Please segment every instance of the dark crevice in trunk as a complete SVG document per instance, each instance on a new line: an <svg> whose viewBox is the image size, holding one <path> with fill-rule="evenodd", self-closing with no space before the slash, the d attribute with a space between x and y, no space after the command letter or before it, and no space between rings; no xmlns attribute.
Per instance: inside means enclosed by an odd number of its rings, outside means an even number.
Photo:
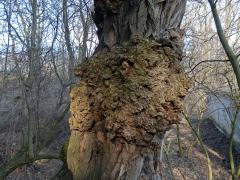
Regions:
<svg viewBox="0 0 240 180"><path fill-rule="evenodd" d="M129 40L135 36L142 38L147 38L155 40L159 40L160 38L173 39L181 42L182 32L180 26L185 9L186 0L178 0L158 1L158 2L151 0L132 0L128 1L124 0L109 1L95 0L94 4L95 6L94 21L98 29L99 47L98 45L97 52L106 47L110 48L116 45L118 45Z"/></svg>

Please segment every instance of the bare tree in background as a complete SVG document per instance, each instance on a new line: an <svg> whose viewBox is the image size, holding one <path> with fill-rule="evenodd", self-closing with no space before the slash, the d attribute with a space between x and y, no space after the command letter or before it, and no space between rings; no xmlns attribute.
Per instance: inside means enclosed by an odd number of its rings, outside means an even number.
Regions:
<svg viewBox="0 0 240 180"><path fill-rule="evenodd" d="M16 178L50 179L60 168L63 160L65 164L56 178L59 178L66 164L66 159L65 155L68 143L62 148L63 143L68 139L68 126L67 117L70 99L68 95L70 85L73 85L70 125L71 131L68 156L68 164L75 177L82 171L85 177L93 171L92 176L107 177L112 169L111 177L118 176L130 179L138 173L141 177L158 176L161 172L159 153L164 132L174 123L179 122L175 115L182 110L181 102L186 92L177 95L173 86L178 87L182 81L176 81L183 75L175 74L179 68L174 69L181 59L187 73L193 80L193 87L185 101L185 107L191 120L197 118L198 127L203 122L204 114L207 108L206 104L209 94L213 93L224 92L236 100L237 82L229 60L225 53L214 27L214 21L207 1L188 1L185 17L182 24L183 31L179 29L185 1L163 0L156 1L150 0L141 0L95 1L95 14L92 0L51 1L41 0L32 1L28 0L0 0L0 179L11 173L7 179ZM215 4L221 20L224 34L235 54L239 59L240 45L239 0L220 0ZM179 170L186 178L190 177L186 166L176 167L176 156L172 156L173 149L169 148L169 163L174 166L172 175L178 176ZM82 78L80 84L74 85L70 80L70 76L74 77L74 65L79 62L83 63L75 69L75 73ZM62 161L56 161L52 160L39 163L34 161L43 158L56 158ZM186 32L184 54L182 54L182 36ZM182 140L183 155L185 155L185 144L186 137L180 136ZM184 134L185 127L184 120L180 125L180 134ZM99 166L106 170L106 174L101 175L102 170L97 172ZM203 167L198 175L207 177ZM191 174L199 172L196 168L202 164L198 163ZM94 56L90 58L100 40ZM171 76L166 75L170 66ZM95 33L96 25L98 32L98 38ZM217 174L213 166L213 176ZM178 7L176 2L184 3ZM93 25L92 13L96 24ZM206 146L210 154L212 149ZM17 167L23 167L12 173ZM81 146L83 153L78 153Z"/></svg>
<svg viewBox="0 0 240 180"><path fill-rule="evenodd" d="M73 81L74 75L73 70L74 72L74 63L75 59L74 54L71 43L70 37L70 33L68 19L68 15L67 0L63 0L62 2L63 10L63 16L64 32L65 30L64 35L66 44L69 57L68 73L69 77L69 82L72 83Z"/></svg>
<svg viewBox="0 0 240 180"><path fill-rule="evenodd" d="M63 15L63 10L61 4L57 1L49 1L39 0L18 2L10 0L1 1L0 6L4 11L1 11L1 22L7 24L6 29L1 23L1 31L4 34L1 48L6 48L6 50L1 49L1 57L5 57L5 72L3 78L4 82L2 87L2 80L1 83L1 91L2 101L0 101L0 108L6 104L7 111L12 113L5 114L1 112L1 138L4 137L2 144L8 144L1 150L0 159L3 153L4 160L1 164L0 169L0 179L6 176L17 168L34 162L38 159L59 159L64 161L60 152L63 141L67 134L67 128L63 125L68 113L69 105L68 89L69 85L69 77L65 70L68 67L73 66L69 69L73 71L74 59L67 57L69 46L73 53L77 51L80 43L86 45L85 49L86 53L85 57L92 53L95 45L87 46L87 42L94 42L94 29L91 23L90 16L86 14L86 7L79 7L79 1L72 2L71 7L68 7L67 16ZM66 30L64 25L65 19L71 28L67 27L69 31L74 26L74 22L81 18L87 25L85 35L77 41L69 34L68 39L70 44L66 44ZM60 134L64 138L60 140L58 150L52 151L50 146ZM79 29L79 34L84 34L80 31L85 28L80 22ZM82 54L72 54L72 56L76 56L83 58ZM88 2L84 6L90 6L92 2ZM6 44L2 44L7 36L7 40ZM75 11L72 7L78 7ZM3 63L1 59L1 68Z"/></svg>

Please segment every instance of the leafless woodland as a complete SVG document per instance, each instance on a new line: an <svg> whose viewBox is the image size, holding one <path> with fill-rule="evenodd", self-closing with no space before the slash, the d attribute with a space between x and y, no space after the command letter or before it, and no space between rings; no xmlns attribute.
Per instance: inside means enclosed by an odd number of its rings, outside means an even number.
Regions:
<svg viewBox="0 0 240 180"><path fill-rule="evenodd" d="M74 67L78 64L87 62L97 49L102 48L103 42L112 47L114 42L111 38L111 32L104 34L106 42L99 38L99 28L94 25L94 6L91 0L4 0L0 0L0 178L13 179L61 179L62 173L67 174L66 154L68 141L70 134L69 123L70 92L73 86L81 80L74 75ZM207 108L208 96L213 95L217 97L223 94L230 97L236 104L237 113L239 104L240 73L239 69L240 47L240 0L188 0L183 20L181 26L181 35L185 38L181 45L183 49L181 65L184 69L185 74L191 79L191 86L184 100L184 110L180 115L181 120L179 124L173 126L165 135L161 146L162 164L163 168L162 179L240 179L240 153L235 150L231 137L227 137L219 132L208 117ZM215 18L217 14L220 18L221 32ZM238 118L231 123L237 122ZM123 36L121 40L127 36Z"/></svg>

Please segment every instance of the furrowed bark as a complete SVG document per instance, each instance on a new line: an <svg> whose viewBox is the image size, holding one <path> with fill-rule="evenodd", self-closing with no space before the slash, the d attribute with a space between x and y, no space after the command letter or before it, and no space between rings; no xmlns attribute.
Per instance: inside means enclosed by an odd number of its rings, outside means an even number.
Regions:
<svg viewBox="0 0 240 180"><path fill-rule="evenodd" d="M136 36L146 38L157 40L164 38L177 42L178 44L182 44L182 39L183 31L179 28L185 11L186 0L143 0L117 0L113 1L107 0L95 0L94 3L95 8L94 21L98 29L97 33L99 40L99 45L97 49L98 51L105 47L111 48L113 46L127 41Z"/></svg>
<svg viewBox="0 0 240 180"><path fill-rule="evenodd" d="M161 165L160 160L161 140L165 132L169 129L171 125L179 121L178 115L182 109L182 101L187 92L189 86L189 82L178 64L180 56L176 55L176 52L170 48L157 43L146 40L136 39L121 47L117 47L109 52L100 52L88 61L77 67L75 73L81 77L81 82L72 89L71 96L71 110L72 114L70 120L71 135L67 155L68 166L73 174L74 179L145 179L160 179L160 175Z"/></svg>
<svg viewBox="0 0 240 180"><path fill-rule="evenodd" d="M131 180L138 179L161 179L161 139L171 125L179 122L178 114L182 111L182 103L190 84L188 79L179 65L183 44L182 37L183 33L180 26L185 9L186 1L174 0L161 0L157 1L149 0L94 0L95 9L94 20L98 29L99 45L94 56L76 68L75 74L81 78L81 82L74 87L71 92L71 116L69 121L71 133L67 155L68 167L73 175L73 179L83 180L88 179L127 179Z"/></svg>

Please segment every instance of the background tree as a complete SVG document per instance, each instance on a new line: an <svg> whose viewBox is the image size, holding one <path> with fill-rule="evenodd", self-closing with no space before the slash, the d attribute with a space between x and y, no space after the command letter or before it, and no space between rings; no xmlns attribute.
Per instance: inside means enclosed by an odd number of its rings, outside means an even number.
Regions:
<svg viewBox="0 0 240 180"><path fill-rule="evenodd" d="M1 69L5 69L3 75L1 70L1 78L4 77L4 82L1 80L0 123L1 129L1 144L0 159L2 159L0 169L0 179L6 176L17 168L30 163L34 163L37 159L50 158L63 160L60 153L63 142L67 135L67 126L65 125L69 107L69 101L68 90L70 85L68 71L69 64L74 65L78 60L68 61L65 37L64 19L68 20L69 29L78 29L78 39L70 33L69 37L70 45L75 57L78 57L79 63L83 55L79 50L80 46L88 44L84 58L91 54L95 46L94 33L94 28L89 19L89 12L87 13L88 6L91 6L91 2L86 2L84 6L78 1L73 1L67 6L68 12L68 16L63 18L63 9L59 1L51 1L47 2L43 0L17 2L19 1L6 0L0 2L1 13L1 57L4 57L4 68L2 68L3 62L1 59ZM59 142L55 150L50 146L60 135ZM77 28L75 25L79 19L87 23L85 35L82 30L86 27L80 21ZM24 167L26 172L32 167ZM56 166L56 170L61 162ZM2 113L2 107L5 111ZM1 146L6 143L7 145Z"/></svg>
<svg viewBox="0 0 240 180"><path fill-rule="evenodd" d="M57 172L57 180L63 174L62 161L66 160L62 152L66 152L67 141L69 134L68 126L69 88L69 56L66 44L63 17L63 3L56 0L37 0L37 5L35 51L35 59L30 59L31 45L31 32L33 28L33 17L32 1L26 0L0 0L0 159L0 179L10 174L6 179L51 179ZM89 102L93 101L95 92L99 96L94 102L98 103L102 99L100 94L104 94L105 103L92 112L108 112L109 106L119 112L119 103L111 103L121 99L125 99L125 104L131 100L142 103L134 104L135 109L134 118L141 122L153 122L152 117L144 118L150 120L144 121L139 118L147 107L142 94L146 95L145 98L152 96L150 90L145 93L146 88L153 89L151 84L153 81L167 88L159 88L153 99L157 99L159 94L165 95L172 97L168 79L165 74L160 76L166 81L163 85L160 79L154 80L157 75L155 69L147 70L151 80L149 84L143 79L135 78L135 66L143 67L138 62L134 63L136 59L146 59L151 66L155 67L155 59L163 59L157 54L153 54L152 48L158 51L163 55L170 51L167 46L173 47L178 52L173 54L183 56L181 63L193 82L192 87L184 103L184 107L191 123L202 139L212 162L212 172L214 178L227 179L231 177L228 164L228 154L223 154L229 141L220 134L216 134L216 129L211 124L212 120L206 119L206 113L209 107L209 97L213 96L220 99L224 96L238 102L238 94L237 82L229 61L220 43L208 1L190 0L186 7L186 12L182 24L181 34L185 32L183 55L180 51L182 44L175 32L169 29L161 31L162 37L156 38L159 44L151 44L155 36L148 29L154 29L154 23L141 23L153 18L151 5L153 1L146 1L137 9L134 4L125 4L124 8L115 8L114 13L110 10L118 5L110 6L106 11L103 5L98 8L104 10L99 16L95 16L95 21L99 22L99 29L107 28L110 33L105 33L106 38L102 38L102 42L96 51L96 56L102 56L100 50L106 52L102 60L97 68L83 64L85 74L82 82L92 82L92 88L88 91L91 95ZM164 136L165 140L161 144L160 160L163 177L167 179L176 178L207 179L207 169L205 159L199 146L184 119L178 124L179 128L178 134L175 126ZM74 57L74 64L88 60L98 43L95 26L91 17L94 13L92 0L68 0L66 6L70 43ZM240 15L240 0L217 0L216 7L222 23L223 31L234 53L239 59ZM147 132L155 133L155 127L168 127L157 125L151 128L142 128L144 124L137 124L137 132L133 127L135 123L121 123L112 130L110 124L104 134L110 134L110 139L117 136L112 132L117 132L118 136L113 142L117 141L122 137L127 137L126 141L132 145L141 142L137 137L145 137L145 144L150 139ZM123 88L123 92L127 92L126 81L135 83L141 91L140 95L134 96L139 89L132 89L132 96L128 96L124 93L117 91L121 97L113 97L112 93L117 89ZM160 19L157 14L163 7L167 8L167 4L161 1L154 1L156 19ZM31 74L38 78L30 86L30 64L36 64L36 68L32 68ZM138 34L145 34L150 44L140 38L132 29L139 29ZM34 158L29 158L28 144L33 145ZM129 36L113 31L118 31L117 24L122 24L122 28ZM179 157L176 135L177 133L183 156ZM235 168L239 164L238 155L233 149ZM134 40L124 40L112 41L110 37L118 37L112 39L119 39L132 36ZM72 133L80 129L78 125L73 125L71 120ZM169 69L165 65L160 65L159 69L162 73ZM103 27L103 16L111 22ZM138 136L127 136L129 131L139 133ZM58 158L63 160L42 160L34 161L43 158ZM94 91L95 84L106 93ZM106 58L108 54L113 60L117 57L116 64ZM92 119L109 116L101 113ZM76 112L82 111L82 106L76 105ZM167 41L169 34L173 34L172 42ZM33 139L28 137L28 130L32 131ZM128 124L131 124L130 128L121 133L123 127L129 128ZM169 103L165 106L166 110L173 100L168 99ZM78 69L76 73L82 76L82 70ZM28 128L29 122L33 124L34 128ZM111 75L115 68L118 75ZM130 117L122 114L114 118L123 117ZM90 77L99 77L95 82ZM121 11L122 16L118 18L118 11ZM144 13L142 21L137 20ZM30 112L35 119L29 119ZM78 118L78 112L75 116L77 120L85 118ZM142 67L138 73L144 73L147 68L141 72ZM155 117L156 112L149 110ZM135 21L139 22L137 26L133 25ZM140 9L138 16L134 13ZM163 14L172 13L166 10ZM164 102L162 95L160 104ZM156 131L164 132L164 128ZM109 42L114 42L113 48ZM64 143L65 150L61 151ZM92 69L99 69L96 73ZM157 116L161 119L161 112ZM101 137L102 133L98 133L98 137ZM145 168L147 173L150 168ZM131 56L126 52L132 52ZM131 106L125 109L131 110ZM111 79L116 78L117 82ZM163 28L166 23L162 23ZM154 142L162 141L158 139ZM108 88L103 87L102 83ZM94 56L88 63L93 60ZM104 36L100 34L100 38ZM167 159L162 155L166 155Z"/></svg>

